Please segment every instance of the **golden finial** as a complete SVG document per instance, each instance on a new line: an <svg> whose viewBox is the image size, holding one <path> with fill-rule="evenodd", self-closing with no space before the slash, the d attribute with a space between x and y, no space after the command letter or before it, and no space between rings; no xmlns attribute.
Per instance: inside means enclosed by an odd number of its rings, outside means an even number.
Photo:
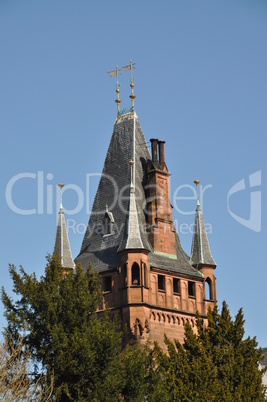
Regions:
<svg viewBox="0 0 267 402"><path fill-rule="evenodd" d="M196 186L197 192L197 205L200 205L199 200L198 186L200 182L199 180L195 180L194 182Z"/></svg>
<svg viewBox="0 0 267 402"><path fill-rule="evenodd" d="M130 70L131 70L130 86L131 88L131 95L129 96L132 102L132 111L134 111L134 100L136 96L134 94L133 90L134 86L133 69L135 69L135 63L132 63L132 60L130 60L130 65L126 66L123 67L125 71L126 72Z"/></svg>
<svg viewBox="0 0 267 402"><path fill-rule="evenodd" d="M63 183L59 183L58 186L60 189L60 209L62 209L63 208L62 203L62 189L64 186L64 184Z"/></svg>
<svg viewBox="0 0 267 402"><path fill-rule="evenodd" d="M131 187L133 187L133 169L134 161L131 159L129 162L130 167L131 171Z"/></svg>
<svg viewBox="0 0 267 402"><path fill-rule="evenodd" d="M117 114L119 117L119 105L121 102L120 98L119 97L120 89L119 91L119 86L120 86L118 81L118 77L120 73L121 75L121 70L117 68L119 67L117 66L116 65L116 70L108 72L109 75L110 73L110 77L116 76L117 78L116 87L117 99L115 101L117 104Z"/></svg>

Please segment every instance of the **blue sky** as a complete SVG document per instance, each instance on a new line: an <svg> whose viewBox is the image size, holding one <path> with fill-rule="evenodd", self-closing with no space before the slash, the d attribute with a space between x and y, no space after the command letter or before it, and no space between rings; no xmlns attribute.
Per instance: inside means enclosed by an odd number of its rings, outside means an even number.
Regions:
<svg viewBox="0 0 267 402"><path fill-rule="evenodd" d="M40 276L44 271L46 254L53 251L58 209L56 191L59 181L70 187L64 194L64 207L75 214L65 212L73 257L79 253L85 227L89 217L84 203L77 205L83 194L91 206L99 178L91 175L101 172L116 116L115 82L106 72L130 63L130 59L136 62L135 79L136 109L146 140L154 137L166 140L166 161L171 174L171 201L175 204L174 218L185 252L190 253L196 201L194 197L193 182L198 177L204 191L201 205L213 256L216 262L217 292L219 306L226 299L233 316L241 306L244 310L246 335L256 336L260 346L267 346L266 295L266 264L264 258L266 246L266 178L267 34L267 2L262 0L240 1L189 0L165 1L59 1L1 0L0 5L0 98L1 168L0 191L1 225L1 284L11 293L12 285L8 273L8 264L22 265L29 273L34 271ZM120 79L121 108L130 106L129 74L123 74ZM2 305L0 309L1 324L4 324ZM35 209L36 213L26 215L25 211ZM89 191L86 185L89 176Z"/></svg>

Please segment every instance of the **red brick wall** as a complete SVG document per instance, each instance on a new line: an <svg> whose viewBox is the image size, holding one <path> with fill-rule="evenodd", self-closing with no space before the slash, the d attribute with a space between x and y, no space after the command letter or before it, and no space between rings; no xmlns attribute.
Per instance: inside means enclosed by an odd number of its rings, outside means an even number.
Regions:
<svg viewBox="0 0 267 402"><path fill-rule="evenodd" d="M118 313L123 325L127 324L133 337L137 337L142 344L148 341L152 346L155 339L164 349L164 332L171 339L177 339L183 343L184 331L184 326L187 321L196 331L195 318L196 310L205 318L209 306L213 307L217 302L205 299L205 291L204 282L181 277L174 273L162 271L158 269L151 269L147 260L147 253L136 251L122 254L122 266L116 271L112 273L112 291L109 293L103 293L103 303L100 307L100 310L105 308L106 302L113 313ZM134 263L138 264L140 268L140 285L132 285L131 280L131 268ZM165 290L158 289L158 275L164 276L165 280ZM174 292L173 281L174 277L179 280L179 287L178 291ZM189 295L189 281L193 282L193 296ZM206 268L205 273L209 278L213 273L212 268ZM147 273L146 282L144 277L145 271L145 264Z"/></svg>

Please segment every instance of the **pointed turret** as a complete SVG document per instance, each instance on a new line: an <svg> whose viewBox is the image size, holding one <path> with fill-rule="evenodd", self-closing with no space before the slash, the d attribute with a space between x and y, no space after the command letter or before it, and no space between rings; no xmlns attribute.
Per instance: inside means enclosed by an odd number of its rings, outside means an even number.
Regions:
<svg viewBox="0 0 267 402"><path fill-rule="evenodd" d="M75 264L72 257L71 252L67 231L65 220L62 203L62 189L64 185L61 182L58 186L60 187L60 208L59 212L57 228L54 249L54 253L61 259L61 263L62 267L66 270L75 268Z"/></svg>
<svg viewBox="0 0 267 402"><path fill-rule="evenodd" d="M204 312L206 315L209 307L213 308L216 304L217 297L216 294L216 279L214 275L214 269L216 268L216 264L211 254L208 240L202 213L200 206L198 194L198 188L199 180L195 180L194 182L197 188L197 204L193 237L191 253L191 263L193 267L197 268L199 272L203 275L205 288L203 289L204 295Z"/></svg>
<svg viewBox="0 0 267 402"><path fill-rule="evenodd" d="M118 250L119 251L127 250L132 249L144 249L144 247L141 236L138 217L136 202L135 195L135 191L133 181L133 176L134 162L130 159L129 164L131 171L131 183L130 192L129 209L128 220L125 226L125 234L122 240L122 242Z"/></svg>
<svg viewBox="0 0 267 402"><path fill-rule="evenodd" d="M216 267L216 264L211 254L208 240L204 222L198 196L198 187L199 181L195 179L195 183L197 187L197 206L195 218L195 221L193 237L191 253L191 260L193 266L198 267L201 265L206 265Z"/></svg>
<svg viewBox="0 0 267 402"><path fill-rule="evenodd" d="M133 243L133 237L138 241L138 248L142 244L144 249L151 250L145 229L146 225L145 215L143 211L145 204L145 196L142 182L143 178L146 161L151 157L140 126L138 118L135 112L122 114L116 119L113 132L104 165L97 192L96 193L88 226L83 241L80 253L75 262L80 262L86 270L89 260L96 271L101 272L114 269L121 265L121 258L118 252L124 250L127 244L128 249ZM103 228L105 223L106 203L114 219L112 232L106 234ZM132 178L129 162L132 159L134 163L134 169L132 169Z"/></svg>

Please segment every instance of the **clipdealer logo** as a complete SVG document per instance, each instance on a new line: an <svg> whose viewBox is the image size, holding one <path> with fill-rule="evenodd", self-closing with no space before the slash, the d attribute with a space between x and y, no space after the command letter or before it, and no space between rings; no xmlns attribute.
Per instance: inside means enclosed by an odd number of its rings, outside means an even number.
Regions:
<svg viewBox="0 0 267 402"><path fill-rule="evenodd" d="M57 212L60 201L60 191L57 185L52 182L55 176L51 173L46 174L42 171L38 171L37 173L31 172L18 173L9 180L6 186L5 196L7 204L10 210L17 214L23 215L46 214L53 214L55 209ZM125 206L129 196L128 192L129 186L127 185L120 189L117 183L113 177L102 173L87 173L85 176L85 189L75 184L66 184L62 190L62 194L68 191L74 192L77 200L75 207L71 209L64 208L65 214L73 216L85 209L86 214L91 214L90 205L90 187L92 184L92 180L99 180L101 176L108 188L114 196L112 204L108 206L111 212L116 204L126 213ZM231 217L237 222L243 226L255 232L261 232L261 172L260 170L248 176L250 192L250 214L248 219L239 215L230 208L230 201L231 197L246 190L246 186L245 179L240 180L229 189L227 196L227 210ZM194 205L197 199L197 195L195 186L188 184L182 184L175 189L171 201L174 209L178 214L182 216L195 214L195 207L190 209L184 208L186 202L187 207ZM20 204L20 197L16 191L16 186L21 185L24 180L31 181L35 187L37 197L37 201L29 208L23 208ZM180 223L177 219L173 222L180 234L193 233L193 224ZM73 219L67 219L66 222L69 229L75 232L75 228L80 227L75 233L80 233L86 229L86 225L77 222ZM212 188L211 183L205 186L199 185L199 198L202 211L204 208L204 194L207 190ZM143 189L136 187L135 192L136 199L142 196ZM209 233L212 233L212 225L208 223L206 225ZM106 211L97 211L98 214L102 214ZM243 196L247 196L244 192Z"/></svg>
<svg viewBox="0 0 267 402"><path fill-rule="evenodd" d="M5 194L6 202L10 210L17 214L23 215L46 214L53 214L54 207L58 208L60 201L60 190L56 184L50 182L55 178L52 173L45 174L42 170L36 173L30 172L25 172L14 175L7 184ZM128 201L129 197L129 185L127 184L120 189L115 179L107 174L101 173L87 173L85 176L85 190L76 184L66 184L62 189L62 197L66 191L71 191L76 194L77 202L76 206L71 209L64 208L65 213L69 215L74 215L78 213L85 207L86 213L90 215L90 180L102 178L105 182L107 189L112 191L113 198L112 203L108 206L111 211L117 203L125 213L129 211L125 209L124 201ZM197 199L197 195L195 186L187 184L182 184L175 189L171 201L174 209L181 215L193 215L195 212L195 207L192 209L182 209L180 202L185 201L189 203L190 201L195 203ZM37 203L31 208L22 208L20 205L20 196L14 194L16 190L16 186L19 186L25 180L31 181L37 196ZM204 208L204 193L213 186L209 184L205 186L199 185L199 197L202 208ZM143 199L143 188L135 186L135 199ZM101 215L105 210L97 212ZM156 186L152 183L151 187ZM159 193L161 191L159 186Z"/></svg>
<svg viewBox="0 0 267 402"><path fill-rule="evenodd" d="M227 195L227 208L229 213L233 219L243 226L255 232L261 232L261 190L259 189L261 185L261 170L256 172L249 175L248 179L249 185L250 209L249 218L247 219L233 212L230 208L230 198L238 193L242 192L246 190L246 184L244 178L232 186Z"/></svg>
<svg viewBox="0 0 267 402"><path fill-rule="evenodd" d="M20 173L12 177L7 184L5 194L6 202L10 210L19 215L32 215L36 214L40 215L47 214L49 215L54 213L54 206L57 210L60 202L60 191L57 185L50 183L55 176L51 173L45 175L43 171L38 171L37 173L27 172ZM71 209L64 208L65 213L68 215L74 215L79 213L85 205L87 215L91 212L89 209L90 201L89 197L90 191L90 180L94 178L100 178L101 173L86 174L85 187L85 194L81 187L75 184L69 184L65 185L62 191L62 194L68 191L71 191L75 193L77 198L77 203L75 207ZM19 204L19 197L14 197L15 187L23 180L32 180L35 187L37 196L37 201L33 208L21 208Z"/></svg>

